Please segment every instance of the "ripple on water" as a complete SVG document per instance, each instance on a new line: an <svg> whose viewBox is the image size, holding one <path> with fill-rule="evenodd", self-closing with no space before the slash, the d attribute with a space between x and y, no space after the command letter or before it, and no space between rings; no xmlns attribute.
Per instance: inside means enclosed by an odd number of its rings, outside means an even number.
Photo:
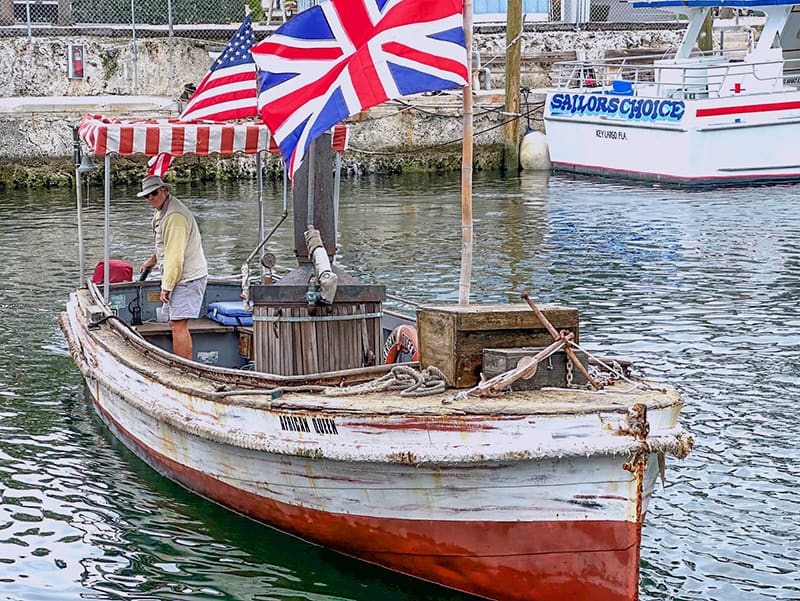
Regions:
<svg viewBox="0 0 800 601"><path fill-rule="evenodd" d="M693 453L684 462L668 461L667 485L651 502L643 535L641 600L727 601L800 598L800 506L796 416L800 357L800 219L793 186L694 192L531 174L508 180L477 174L473 208L475 219L472 300L514 300L525 289L538 301L574 304L581 310L581 344L592 351L630 356L640 373L676 384L685 396L684 420L698 439ZM9 599L377 599L462 599L466 598L321 551L220 510L154 475L110 437L92 416L54 318L76 280L74 202L68 191L0 196L0 314L0 492L0 589ZM366 283L386 283L390 291L420 302L454 300L459 280L461 210L457 176L383 178L363 177L343 183L338 262ZM213 274L234 276L255 245L257 212L252 185L177 185L177 195L189 200L199 217ZM131 189L116 191L112 214L112 255L136 265L151 252L146 208ZM89 267L102 257L103 210L93 189L84 212ZM287 268L292 265L291 227L283 227L267 246ZM276 222L282 210L280 190L269 186L264 196L267 228Z"/></svg>

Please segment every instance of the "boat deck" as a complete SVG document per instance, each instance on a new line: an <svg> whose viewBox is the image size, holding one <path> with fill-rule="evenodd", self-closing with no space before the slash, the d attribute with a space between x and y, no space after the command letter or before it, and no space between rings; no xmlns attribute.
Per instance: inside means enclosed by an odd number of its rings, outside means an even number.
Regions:
<svg viewBox="0 0 800 601"><path fill-rule="evenodd" d="M324 408L328 410L359 413L367 409L382 414L394 414L447 415L455 414L472 415L537 415L578 414L602 412L618 413L626 411L635 403L643 403L650 409L662 408L681 403L676 389L655 382L618 382L600 391L573 388L565 389L554 388L525 391L510 391L497 396L484 398L472 395L454 398L466 389L448 389L443 393L422 397L402 397L398 392L389 391L326 397ZM272 406L311 411L322 408L319 394L297 392L286 394L271 402ZM230 399L238 399L233 394Z"/></svg>
<svg viewBox="0 0 800 601"><path fill-rule="evenodd" d="M103 328L93 331L99 342L110 347L129 364L156 380L226 405L241 405L293 411L325 410L347 414L369 412L381 415L403 414L432 415L531 415L580 414L602 412L619 413L627 411L634 403L643 403L650 409L681 405L680 394L673 388L658 382L637 380L617 382L599 391L577 388L546 388L537 390L511 391L491 398L464 394L468 389L449 388L442 392L425 396L402 396L400 390L376 390L372 392L358 392L361 384L349 386L326 386L284 382L271 375L245 370L224 369L171 359L167 363L152 353L141 353L136 345L122 343L121 336L128 328ZM392 368L388 365L384 370L372 369L372 375L360 378L374 384ZM233 330L236 328L200 321L199 328ZM143 328L153 333L169 325L152 323ZM417 364L400 364L415 370ZM202 372L205 377L197 378L198 372Z"/></svg>
<svg viewBox="0 0 800 601"><path fill-rule="evenodd" d="M308 376L283 376L253 371L251 366L236 368L186 361L164 351L160 341L169 337L169 323L150 321L131 328L121 319L112 319L89 331L95 341L132 368L155 382L223 405L256 407L298 412L320 410L345 414L372 413L378 415L463 416L476 415L534 416L571 415L608 412L617 414L623 413L636 403L644 403L650 410L682 405L679 393L672 387L656 382L639 380L619 381L598 391L581 388L548 388L512 391L490 397L467 394L470 388L451 388L425 396L404 396L399 389L379 389L381 381L395 368L419 370L416 363L383 366ZM192 330L202 342L201 332L211 341L215 336L234 337L246 336L252 328L240 326L226 326L205 318L191 321ZM78 292L79 304L91 305L90 293L84 290Z"/></svg>

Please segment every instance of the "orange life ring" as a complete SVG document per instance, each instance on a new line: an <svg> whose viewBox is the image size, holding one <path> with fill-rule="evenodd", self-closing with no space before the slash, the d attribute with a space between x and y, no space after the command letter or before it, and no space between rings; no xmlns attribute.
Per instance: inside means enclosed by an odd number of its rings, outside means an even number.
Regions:
<svg viewBox="0 0 800 601"><path fill-rule="evenodd" d="M391 332L387 338L383 348L383 356L385 364L389 364L396 363L401 354L410 355L412 361L418 361L418 346L417 331L415 327L408 325L400 325Z"/></svg>

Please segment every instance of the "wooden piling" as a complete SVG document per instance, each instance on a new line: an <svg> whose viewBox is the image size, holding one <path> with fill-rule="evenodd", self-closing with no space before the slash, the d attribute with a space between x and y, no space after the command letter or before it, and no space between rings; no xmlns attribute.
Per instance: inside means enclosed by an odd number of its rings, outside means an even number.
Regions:
<svg viewBox="0 0 800 601"><path fill-rule="evenodd" d="M505 104L506 120L504 130L505 135L504 156L504 168L507 172L516 173L520 170L519 154L520 134L520 119L512 116L520 113L520 85L522 14L522 0L508 0L507 11L506 39L505 92Z"/></svg>

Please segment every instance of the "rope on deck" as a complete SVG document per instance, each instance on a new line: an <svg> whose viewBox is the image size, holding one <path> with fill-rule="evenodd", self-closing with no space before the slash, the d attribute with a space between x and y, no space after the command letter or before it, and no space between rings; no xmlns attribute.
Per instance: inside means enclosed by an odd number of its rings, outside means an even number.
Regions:
<svg viewBox="0 0 800 601"><path fill-rule="evenodd" d="M399 390L400 397L421 397L441 393L445 391L447 383L444 374L434 366L430 366L421 371L407 366L399 365L392 368L390 372L375 380L355 385L344 387L329 387L323 390L323 395L336 397L357 394L364 394L389 390Z"/></svg>

